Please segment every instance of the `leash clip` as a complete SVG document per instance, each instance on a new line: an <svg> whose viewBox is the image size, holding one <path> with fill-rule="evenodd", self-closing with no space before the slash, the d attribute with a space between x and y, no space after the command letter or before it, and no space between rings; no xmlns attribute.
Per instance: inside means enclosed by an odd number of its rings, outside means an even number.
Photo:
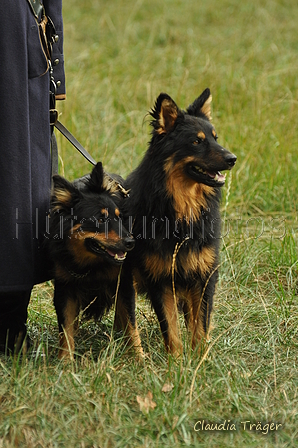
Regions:
<svg viewBox="0 0 298 448"><path fill-rule="evenodd" d="M58 119L58 110L56 109L50 109L50 125L53 126L57 123Z"/></svg>

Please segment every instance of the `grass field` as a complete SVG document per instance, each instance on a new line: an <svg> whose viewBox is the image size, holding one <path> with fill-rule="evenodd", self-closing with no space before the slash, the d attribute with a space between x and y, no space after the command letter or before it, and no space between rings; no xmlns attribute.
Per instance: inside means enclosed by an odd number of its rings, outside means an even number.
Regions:
<svg viewBox="0 0 298 448"><path fill-rule="evenodd" d="M57 360L58 331L50 283L36 286L29 308L29 333L35 344L34 354L24 358L0 359L0 448L23 447L205 447L298 447L298 333L297 280L298 134L297 130L298 102L298 32L298 5L296 0L207 0L125 0L64 0L67 101L59 105L60 118L97 160L102 160L107 170L125 175L140 162L149 140L149 128L146 114L161 91L169 93L181 108L187 107L206 87L210 87L213 97L213 121L221 143L238 156L236 167L228 176L222 202L223 230L220 275L215 301L212 338L199 359L188 350L187 336L182 325L185 347L185 357L178 362L166 356L155 315L141 297L137 306L138 321L146 357L145 363L138 363L125 352L123 341L112 335L113 312L100 323L82 322L77 340L76 362L65 364ZM71 180L89 171L91 166L59 135L60 156L60 172ZM210 423L217 424L217 430L208 430Z"/></svg>

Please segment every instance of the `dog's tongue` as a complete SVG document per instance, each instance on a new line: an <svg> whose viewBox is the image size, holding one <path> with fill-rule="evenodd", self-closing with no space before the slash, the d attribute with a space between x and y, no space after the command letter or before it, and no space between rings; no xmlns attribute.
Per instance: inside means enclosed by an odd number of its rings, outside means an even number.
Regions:
<svg viewBox="0 0 298 448"><path fill-rule="evenodd" d="M225 181L225 175L223 175L219 172L212 172L206 171L207 175L213 179L217 178L215 179L218 181Z"/></svg>
<svg viewBox="0 0 298 448"><path fill-rule="evenodd" d="M107 252L111 257L115 258L116 257L118 259L124 259L126 255L125 253L121 251L117 252L113 252L113 251L107 249Z"/></svg>

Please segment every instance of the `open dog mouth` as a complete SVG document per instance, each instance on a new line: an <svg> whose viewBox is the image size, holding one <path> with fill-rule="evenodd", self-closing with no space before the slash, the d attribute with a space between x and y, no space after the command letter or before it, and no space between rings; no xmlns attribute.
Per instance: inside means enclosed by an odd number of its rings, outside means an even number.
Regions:
<svg viewBox="0 0 298 448"><path fill-rule="evenodd" d="M106 247L98 241L92 238L87 238L85 241L86 246L88 250L97 255L105 255L110 258L114 261L120 263L122 263L126 258L127 252L125 252L117 250L113 250L109 248Z"/></svg>
<svg viewBox="0 0 298 448"><path fill-rule="evenodd" d="M199 175L202 179L201 182L204 181L204 177L206 181L206 182L214 184L220 186L224 184L225 182L226 174L223 174L219 171L208 171L203 169L197 165L192 165L191 168L194 173Z"/></svg>

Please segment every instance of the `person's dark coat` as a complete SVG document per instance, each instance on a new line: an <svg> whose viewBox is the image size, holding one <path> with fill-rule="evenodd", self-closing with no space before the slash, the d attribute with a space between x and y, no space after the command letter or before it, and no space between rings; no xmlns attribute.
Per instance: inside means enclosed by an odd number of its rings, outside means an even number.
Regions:
<svg viewBox="0 0 298 448"><path fill-rule="evenodd" d="M49 65L40 41L38 26L27 0L0 0L0 43L1 53L0 76L0 249L1 258L0 265L0 292L28 290L34 285L49 278L47 258L42 248L43 235L46 231L46 217L49 207L49 200L51 181L51 168L50 145L51 132L49 122ZM45 11L55 23L57 33L60 37L58 43L53 46L53 55L55 79L58 84L57 96L64 98L65 90L62 45L62 0L44 0Z"/></svg>

